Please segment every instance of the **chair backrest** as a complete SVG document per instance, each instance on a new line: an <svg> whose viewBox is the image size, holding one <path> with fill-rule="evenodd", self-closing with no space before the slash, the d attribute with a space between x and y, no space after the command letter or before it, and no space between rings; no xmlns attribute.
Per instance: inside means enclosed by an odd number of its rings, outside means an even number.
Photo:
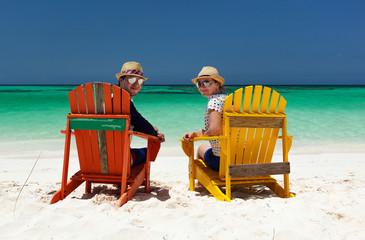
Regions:
<svg viewBox="0 0 365 240"><path fill-rule="evenodd" d="M105 130L90 130L91 128L83 128L75 129L75 135L81 173L88 173L118 175L122 174L123 170L121 158L126 154L129 160L129 151L123 151L123 145L128 144L129 150L129 137L125 137L129 128L129 124L122 130L117 131ZM114 115L109 118L103 120L111 122L119 115L130 115L130 98L129 93L117 86L106 83L89 83L79 86L69 93L69 98L71 110L71 114L81 114L86 116L109 115ZM91 122L96 120L92 118ZM98 129L104 129L99 127Z"/></svg>
<svg viewBox="0 0 365 240"><path fill-rule="evenodd" d="M258 85L254 87L250 86L245 87L244 94L242 88L237 90L226 98L223 116L223 134L228 140L226 146L222 145L220 173L219 174L221 178L225 177L227 165L251 164L262 163L270 163L272 158L279 131L284 128L283 132L286 136L286 117L284 113L286 104L286 100L275 91L268 87L263 87Z"/></svg>

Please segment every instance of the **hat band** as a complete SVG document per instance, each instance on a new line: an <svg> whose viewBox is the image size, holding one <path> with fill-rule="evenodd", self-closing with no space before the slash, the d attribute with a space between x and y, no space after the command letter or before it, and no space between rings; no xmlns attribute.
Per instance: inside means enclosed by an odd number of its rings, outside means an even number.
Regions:
<svg viewBox="0 0 365 240"><path fill-rule="evenodd" d="M123 71L120 73L129 74L136 74L142 76L143 76L143 72L136 70L125 70L127 71Z"/></svg>
<svg viewBox="0 0 365 240"><path fill-rule="evenodd" d="M210 77L212 75L201 75L198 77Z"/></svg>

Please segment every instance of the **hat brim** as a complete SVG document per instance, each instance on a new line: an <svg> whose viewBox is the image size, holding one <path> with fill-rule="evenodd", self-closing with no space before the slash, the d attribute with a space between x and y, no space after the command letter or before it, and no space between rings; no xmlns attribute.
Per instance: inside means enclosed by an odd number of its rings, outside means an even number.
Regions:
<svg viewBox="0 0 365 240"><path fill-rule="evenodd" d="M120 77L128 75L129 76L134 76L139 77L145 80L143 81L145 81L149 78L146 78L140 75L136 74L128 74L122 73L118 73L117 72L116 77L119 81Z"/></svg>
<svg viewBox="0 0 365 240"><path fill-rule="evenodd" d="M192 79L192 81L195 85L197 81L198 80L208 78L214 79L215 80L220 83L221 86L225 85L224 84L224 80L225 82L224 78L223 78L219 76L205 76L203 77L199 77Z"/></svg>

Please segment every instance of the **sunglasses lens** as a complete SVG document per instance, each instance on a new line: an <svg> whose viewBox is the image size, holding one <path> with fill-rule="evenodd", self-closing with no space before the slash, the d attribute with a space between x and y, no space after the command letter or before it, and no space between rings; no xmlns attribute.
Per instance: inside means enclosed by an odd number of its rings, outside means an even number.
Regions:
<svg viewBox="0 0 365 240"><path fill-rule="evenodd" d="M196 84L196 86L199 88L203 86L205 87L209 87L210 85L210 81L206 80L205 80L201 82L197 81Z"/></svg>
<svg viewBox="0 0 365 240"><path fill-rule="evenodd" d="M137 78L135 77L131 77L133 78L129 78L128 81L130 84L134 84L136 82Z"/></svg>
<svg viewBox="0 0 365 240"><path fill-rule="evenodd" d="M132 77L128 79L128 82L131 84L133 84L137 81L139 85L142 85L144 81L145 80L141 78L137 79L136 77Z"/></svg>
<svg viewBox="0 0 365 240"><path fill-rule="evenodd" d="M205 81L202 82L202 83L205 87L209 87L210 85L210 81L205 80Z"/></svg>

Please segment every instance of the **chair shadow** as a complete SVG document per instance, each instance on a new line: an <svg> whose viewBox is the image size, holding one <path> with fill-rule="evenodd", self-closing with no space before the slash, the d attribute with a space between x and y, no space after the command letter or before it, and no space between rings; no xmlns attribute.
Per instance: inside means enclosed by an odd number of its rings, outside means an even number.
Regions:
<svg viewBox="0 0 365 240"><path fill-rule="evenodd" d="M80 197L75 196L71 198L86 200L91 199L97 195L99 196L103 195L105 199L112 201L116 201L120 198L121 192L120 188L118 184L99 184L101 185L94 184L91 193L85 193ZM143 192L145 191L144 185L139 188L131 199L133 201L146 201L152 198L156 198L160 201L165 201L171 198L169 193L169 189L162 187L151 185L154 183L151 181L150 191L147 193Z"/></svg>
<svg viewBox="0 0 365 240"><path fill-rule="evenodd" d="M148 199L154 198L158 199L158 200L163 202L166 201L171 198L169 193L169 189L161 187L155 186L150 186L150 191L149 193L145 193L144 191L144 187L139 188L136 193L131 199L131 200L140 202L150 200Z"/></svg>
<svg viewBox="0 0 365 240"><path fill-rule="evenodd" d="M253 186L252 189L247 188L249 187L243 186L232 186L231 191L231 193L232 199L237 198L239 198L244 200L257 199L264 199L269 198L278 197L275 193L268 188L268 187L260 185L256 185L258 186ZM198 194L198 196L214 196L203 186L197 186L196 185L195 190ZM221 187L222 192L225 193L225 187Z"/></svg>

